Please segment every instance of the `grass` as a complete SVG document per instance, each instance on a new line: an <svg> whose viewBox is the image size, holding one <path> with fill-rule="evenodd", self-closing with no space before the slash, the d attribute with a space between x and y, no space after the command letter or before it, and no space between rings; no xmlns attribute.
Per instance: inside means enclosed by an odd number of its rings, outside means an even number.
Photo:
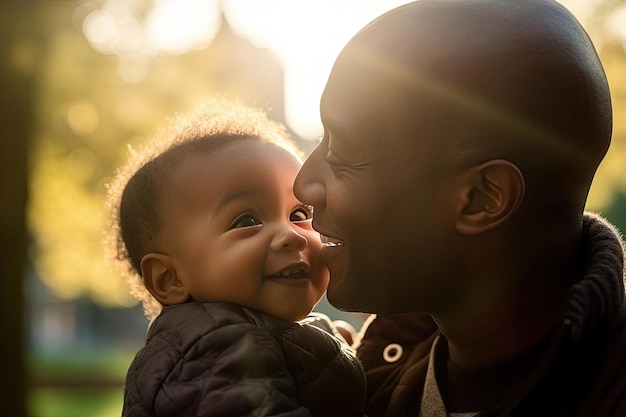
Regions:
<svg viewBox="0 0 626 417"><path fill-rule="evenodd" d="M136 351L115 351L95 352L72 352L64 354L32 355L29 360L30 376L33 386L29 394L27 406L30 417L119 417L122 409L123 382L126 370Z"/></svg>
<svg viewBox="0 0 626 417"><path fill-rule="evenodd" d="M31 392L28 404L28 408L29 416L34 417L118 417L121 415L122 403L122 389L76 389L38 388Z"/></svg>

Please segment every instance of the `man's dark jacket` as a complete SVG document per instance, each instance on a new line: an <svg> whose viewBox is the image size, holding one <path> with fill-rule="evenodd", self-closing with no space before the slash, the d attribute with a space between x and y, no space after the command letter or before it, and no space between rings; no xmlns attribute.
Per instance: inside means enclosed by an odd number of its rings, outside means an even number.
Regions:
<svg viewBox="0 0 626 417"><path fill-rule="evenodd" d="M584 277L570 288L567 305L559 328L555 330L551 345L532 374L507 396L507 402L482 413L478 416L553 417L626 417L626 308L624 290L624 243L618 231L597 215L586 213L583 226L583 257L585 268ZM401 417L411 402L421 398L431 347L435 338L441 334L430 316L425 314L402 314L377 317L369 323L357 352L366 370L368 386L368 405L366 410L368 417ZM390 351L388 346L401 346L402 356L395 354L400 351L395 347Z"/></svg>

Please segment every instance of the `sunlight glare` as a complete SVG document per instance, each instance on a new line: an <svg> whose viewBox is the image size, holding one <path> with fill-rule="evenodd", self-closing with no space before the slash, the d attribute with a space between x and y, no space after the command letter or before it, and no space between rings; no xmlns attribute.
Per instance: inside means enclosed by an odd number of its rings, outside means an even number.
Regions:
<svg viewBox="0 0 626 417"><path fill-rule="evenodd" d="M159 49L170 54L181 54L193 49L199 49L208 46L219 26L218 15L215 3L204 0L161 0L156 2L145 22L146 37Z"/></svg>
<svg viewBox="0 0 626 417"><path fill-rule="evenodd" d="M150 67L150 60L160 54L180 55L195 49L201 49L208 46L219 27L219 18L215 1L201 0L155 0L149 1L105 0L100 9L92 10L85 16L82 27L83 33L94 49L102 53L118 56L118 73L123 80L130 83L141 82L148 74Z"/></svg>
<svg viewBox="0 0 626 417"><path fill-rule="evenodd" d="M345 0L341 2L330 0L320 0L313 2L296 2L289 0L274 0L261 2L246 0L229 0L223 6L229 23L237 33L260 46L269 48L275 52L284 65L285 81L285 105L287 122L303 139L314 140L321 134L322 128L319 119L319 100L334 60L347 41L362 27L380 14L394 7L408 2L408 0L396 0L383 2L372 0Z"/></svg>
<svg viewBox="0 0 626 417"><path fill-rule="evenodd" d="M626 49L626 5L623 5L615 10L611 17L609 21L609 27L619 38L622 42Z"/></svg>
<svg viewBox="0 0 626 417"><path fill-rule="evenodd" d="M110 12L103 10L96 10L89 14L85 19L83 23L83 32L85 36L94 48L102 52L106 52L111 49L111 45L115 38L117 33L117 24Z"/></svg>

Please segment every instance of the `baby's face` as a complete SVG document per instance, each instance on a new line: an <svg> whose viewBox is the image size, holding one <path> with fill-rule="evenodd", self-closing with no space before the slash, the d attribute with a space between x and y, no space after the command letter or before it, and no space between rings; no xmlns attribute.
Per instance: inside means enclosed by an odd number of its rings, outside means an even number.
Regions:
<svg viewBox="0 0 626 417"><path fill-rule="evenodd" d="M287 151L275 145L253 141L245 141L236 143L210 155L198 154L173 172L166 193L162 229L156 237L162 252L171 255L179 280L195 301L210 301L231 302L255 309L289 321L303 319L322 296L328 284L328 271L317 259L322 245L318 234L312 229L310 210L297 200L292 191L293 182L300 166L299 161Z"/></svg>

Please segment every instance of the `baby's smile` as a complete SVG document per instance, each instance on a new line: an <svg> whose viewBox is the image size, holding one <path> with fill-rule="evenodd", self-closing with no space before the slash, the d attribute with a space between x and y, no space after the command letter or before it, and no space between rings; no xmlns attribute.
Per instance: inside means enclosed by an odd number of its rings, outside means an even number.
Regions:
<svg viewBox="0 0 626 417"><path fill-rule="evenodd" d="M274 274L268 276L265 278L291 278L295 279L302 278L310 278L310 268L308 264L302 263L297 264L291 265Z"/></svg>

